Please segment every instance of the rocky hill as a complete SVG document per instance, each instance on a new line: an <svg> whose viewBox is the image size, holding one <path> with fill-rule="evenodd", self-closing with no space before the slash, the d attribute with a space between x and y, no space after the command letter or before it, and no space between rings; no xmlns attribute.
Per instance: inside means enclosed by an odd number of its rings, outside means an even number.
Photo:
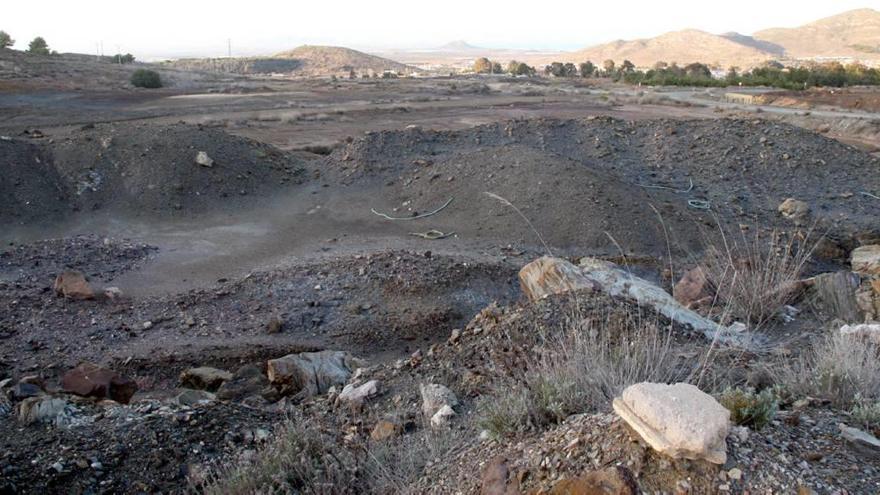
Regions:
<svg viewBox="0 0 880 495"><path fill-rule="evenodd" d="M382 73L386 71L401 72L410 72L413 68L395 61L344 47L305 45L291 50L275 54L273 58L286 60L291 59L297 60L301 65L299 71L306 74L333 74L353 70L360 72Z"/></svg>
<svg viewBox="0 0 880 495"><path fill-rule="evenodd" d="M658 61L683 63L698 62L713 64L723 67L736 66L747 68L772 59L798 59L851 58L870 63L880 62L880 12L872 9L859 9L826 18L795 28L774 28L760 31L751 36L733 32L717 35L693 29L666 33L653 38L633 40L620 40L561 55L564 61L580 62L588 60L598 63L608 59L617 61L629 60L638 66L647 67Z"/></svg>
<svg viewBox="0 0 880 495"><path fill-rule="evenodd" d="M747 66L754 65L769 58L768 52L743 44L725 37L697 30L684 30L664 34L654 38L628 41L620 40L575 52L569 55L569 59L581 61L590 60L597 64L609 58L618 62L628 60L641 67L652 66L656 61L676 62L681 65L693 62L699 62L717 64L725 67L732 65Z"/></svg>
<svg viewBox="0 0 880 495"><path fill-rule="evenodd" d="M181 59L169 62L171 66L180 69L195 71L209 71L236 74L285 74L307 76L347 75L352 70L358 73L380 74L386 71L410 73L414 68L392 60L342 47L304 45L297 48L265 57Z"/></svg>
<svg viewBox="0 0 880 495"><path fill-rule="evenodd" d="M789 57L803 58L824 57L850 57L863 59L880 60L880 11L866 8L847 12L820 20L795 28L777 28L760 31L754 34L755 38L782 46Z"/></svg>

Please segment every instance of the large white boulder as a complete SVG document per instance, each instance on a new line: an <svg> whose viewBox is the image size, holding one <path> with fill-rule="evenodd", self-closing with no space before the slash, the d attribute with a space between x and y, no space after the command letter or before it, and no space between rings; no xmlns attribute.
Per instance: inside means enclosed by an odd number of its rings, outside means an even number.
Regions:
<svg viewBox="0 0 880 495"><path fill-rule="evenodd" d="M674 458L703 460L722 465L726 460L726 438L728 434L730 412L709 395L690 384L678 383L672 385L644 382L627 387L620 397L613 400L613 409L646 443L659 452Z"/></svg>

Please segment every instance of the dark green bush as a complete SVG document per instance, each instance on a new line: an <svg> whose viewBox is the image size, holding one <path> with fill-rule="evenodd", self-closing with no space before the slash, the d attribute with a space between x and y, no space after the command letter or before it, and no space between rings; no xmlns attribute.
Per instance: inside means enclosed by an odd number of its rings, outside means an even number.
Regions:
<svg viewBox="0 0 880 495"><path fill-rule="evenodd" d="M133 74L131 78L131 82L135 87L148 88L161 88L162 84L160 76L157 72L145 69L138 69Z"/></svg>
<svg viewBox="0 0 880 495"><path fill-rule="evenodd" d="M778 403L775 395L771 389L766 389L757 394L753 389L727 388L719 398L719 402L731 412L731 420L734 424L751 427L756 430L761 429L772 421L778 409Z"/></svg>

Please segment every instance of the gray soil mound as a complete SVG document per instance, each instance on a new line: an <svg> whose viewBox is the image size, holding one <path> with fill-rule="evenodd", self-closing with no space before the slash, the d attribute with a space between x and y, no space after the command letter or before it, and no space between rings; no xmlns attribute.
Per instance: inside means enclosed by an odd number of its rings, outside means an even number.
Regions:
<svg viewBox="0 0 880 495"><path fill-rule="evenodd" d="M533 120L491 124L463 131L439 132L417 129L372 133L335 152L329 159L345 184L380 182L385 191L377 209L402 217L430 211L454 197L454 203L430 220L433 228L476 236L491 236L506 243L521 240L537 243L536 237L512 209L482 194L485 190L501 195L520 208L552 246L618 252L617 243L627 252L663 255L667 246L660 215L673 243L688 251L698 246L717 224L771 227L784 221L776 209L789 196L809 203L819 228L846 245L877 236L880 202L859 192L880 190L880 161L840 142L788 125L756 120L665 120L629 122L606 118L579 120Z"/></svg>
<svg viewBox="0 0 880 495"><path fill-rule="evenodd" d="M22 140L0 140L0 208L0 224L14 220L29 221L35 218L53 219L63 216L69 208L69 197L68 188L62 186L63 182L58 172L51 162L51 153L44 147Z"/></svg>
<svg viewBox="0 0 880 495"><path fill-rule="evenodd" d="M0 179L0 223L20 223L59 218L74 212L107 209L140 215L199 212L238 205L248 196L267 192L297 181L302 169L298 161L273 147L230 135L218 130L180 124L171 126L115 124L83 128L60 140L13 140L0 142L3 175ZM195 163L198 151L205 151L215 162L210 168Z"/></svg>

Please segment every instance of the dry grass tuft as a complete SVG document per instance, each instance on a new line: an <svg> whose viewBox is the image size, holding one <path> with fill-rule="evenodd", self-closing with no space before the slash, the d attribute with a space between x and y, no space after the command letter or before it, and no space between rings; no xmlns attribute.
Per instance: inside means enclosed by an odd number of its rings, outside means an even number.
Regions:
<svg viewBox="0 0 880 495"><path fill-rule="evenodd" d="M357 458L337 444L336 440L322 433L311 422L291 422L279 429L271 443L248 459L243 459L229 466L200 487L194 487L193 491L210 495L233 495L289 493L320 494L348 493L353 491L347 488L355 486L355 474L359 463Z"/></svg>
<svg viewBox="0 0 880 495"><path fill-rule="evenodd" d="M708 280L715 292L717 300L730 315L741 321L760 327L779 315L784 306L794 301L803 289L800 282L806 263L811 259L812 247L805 241L797 241L793 236L786 241L780 233L774 231L767 238L758 233L758 229L754 229L756 234L750 239L743 233L739 240L725 234L722 229L720 243L708 243L705 259L705 267Z"/></svg>
<svg viewBox="0 0 880 495"><path fill-rule="evenodd" d="M822 339L814 345L812 349L792 363L781 365L779 375L786 392L798 397L817 397L829 400L837 406L846 408L859 401L880 401L880 346L855 336L850 336L834 333Z"/></svg>
<svg viewBox="0 0 880 495"><path fill-rule="evenodd" d="M671 328L654 318L646 318L637 310L622 317L621 311L610 311L603 317L581 313L576 303L563 325L544 336L539 353L527 366L527 370L500 386L480 404L480 425L496 436L502 436L521 430L557 423L573 414L608 410L613 398L629 385L644 381L668 383L695 381L701 360L695 348L675 344Z"/></svg>

